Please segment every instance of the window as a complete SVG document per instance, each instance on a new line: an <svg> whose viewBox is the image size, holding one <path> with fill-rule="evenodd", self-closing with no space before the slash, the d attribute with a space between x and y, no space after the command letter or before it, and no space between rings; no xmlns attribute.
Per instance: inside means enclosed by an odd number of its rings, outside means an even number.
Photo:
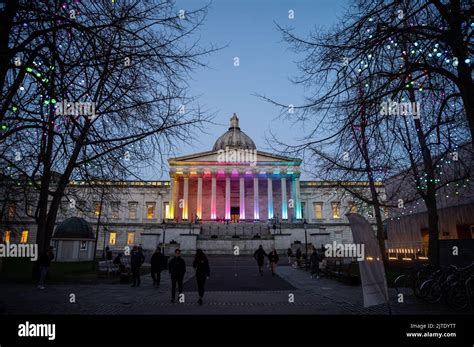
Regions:
<svg viewBox="0 0 474 347"><path fill-rule="evenodd" d="M165 217L165 218L169 219L170 217L169 212L170 214L170 207L168 202L165 202L164 205L165 215L164 213Z"/></svg>
<svg viewBox="0 0 474 347"><path fill-rule="evenodd" d="M137 219L137 209L138 203L136 202L129 202L129 219Z"/></svg>
<svg viewBox="0 0 474 347"><path fill-rule="evenodd" d="M155 209L156 203L152 202L147 202L147 219L151 219L155 218Z"/></svg>
<svg viewBox="0 0 474 347"><path fill-rule="evenodd" d="M11 202L8 206L8 219L10 220L14 219L16 212L16 204L15 202Z"/></svg>
<svg viewBox="0 0 474 347"><path fill-rule="evenodd" d="M358 209L355 203L353 202L349 202L349 213L358 213Z"/></svg>
<svg viewBox="0 0 474 347"><path fill-rule="evenodd" d="M321 202L315 202L317 203L313 203L314 211L314 215L316 219L322 219L323 217L322 211L323 209L323 203Z"/></svg>
<svg viewBox="0 0 474 347"><path fill-rule="evenodd" d="M94 213L95 217L99 217L99 216L101 213L101 202L99 201L95 201L94 204Z"/></svg>
<svg viewBox="0 0 474 347"><path fill-rule="evenodd" d="M116 237L117 233L115 232L110 232L109 239L109 245L115 245L116 243Z"/></svg>
<svg viewBox="0 0 474 347"><path fill-rule="evenodd" d="M32 205L28 205L27 208L27 215L29 216L33 216L34 212L33 207Z"/></svg>
<svg viewBox="0 0 474 347"><path fill-rule="evenodd" d="M77 201L76 207L77 209L77 216L80 217L84 217L85 215L85 201L84 201L80 200L82 201Z"/></svg>
<svg viewBox="0 0 474 347"><path fill-rule="evenodd" d="M5 243L10 243L11 235L11 231L7 230L5 232L4 230L3 241Z"/></svg>
<svg viewBox="0 0 474 347"><path fill-rule="evenodd" d="M306 202L301 202L301 218L304 219L306 218L305 212L306 206Z"/></svg>
<svg viewBox="0 0 474 347"><path fill-rule="evenodd" d="M335 219L340 219L340 202L333 202L331 203L332 207L332 218Z"/></svg>
<svg viewBox="0 0 474 347"><path fill-rule="evenodd" d="M21 238L20 243L27 243L28 241L28 232L29 234L28 230L23 230L21 234Z"/></svg>
<svg viewBox="0 0 474 347"><path fill-rule="evenodd" d="M87 251L87 241L80 241L80 251Z"/></svg>
<svg viewBox="0 0 474 347"><path fill-rule="evenodd" d="M135 238L135 233L133 232L128 232L127 237L127 244L130 245L134 244Z"/></svg>
<svg viewBox="0 0 474 347"><path fill-rule="evenodd" d="M111 203L112 215L112 219L119 219L119 213L120 203L121 202L115 201Z"/></svg>

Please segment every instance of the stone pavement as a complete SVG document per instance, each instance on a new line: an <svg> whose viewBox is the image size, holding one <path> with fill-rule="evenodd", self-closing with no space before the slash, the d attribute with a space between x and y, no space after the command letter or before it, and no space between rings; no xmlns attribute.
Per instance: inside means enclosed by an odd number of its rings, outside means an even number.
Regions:
<svg viewBox="0 0 474 347"><path fill-rule="evenodd" d="M229 263L230 259L210 258L211 266L211 277L202 307L197 304L197 297L192 269L188 267L185 279L185 303L170 303L170 279L166 272L162 272L162 282L159 289L153 288L150 276L146 275L142 276L142 286L132 289L130 285L110 284L85 285L59 284L50 285L44 290L38 290L35 286L23 284L0 284L0 298L6 304L6 314L234 314L388 314L387 306L383 305L367 308L363 307L362 291L360 286L349 286L327 278L311 279L308 272L287 266L278 266L276 278L271 276L267 267L264 276L260 277L257 273L257 268L252 259L247 257L237 263ZM449 308L443 305L429 305L411 296L407 296L403 304L397 303L395 290L390 289L391 309L394 314L430 314L453 313ZM70 302L70 294L75 294L75 303ZM288 302L291 294L294 298L294 303Z"/></svg>

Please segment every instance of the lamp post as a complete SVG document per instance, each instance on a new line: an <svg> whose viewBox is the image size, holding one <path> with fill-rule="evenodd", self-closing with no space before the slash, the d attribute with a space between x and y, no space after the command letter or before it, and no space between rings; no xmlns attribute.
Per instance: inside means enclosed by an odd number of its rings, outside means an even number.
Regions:
<svg viewBox="0 0 474 347"><path fill-rule="evenodd" d="M306 254L305 269L307 269L308 261L308 251L307 234L307 222L305 218L303 224L304 224L305 238L305 250Z"/></svg>
<svg viewBox="0 0 474 347"><path fill-rule="evenodd" d="M163 219L162 226L163 233L162 248L163 246L162 254L165 255L165 238L166 228L166 224L165 219Z"/></svg>

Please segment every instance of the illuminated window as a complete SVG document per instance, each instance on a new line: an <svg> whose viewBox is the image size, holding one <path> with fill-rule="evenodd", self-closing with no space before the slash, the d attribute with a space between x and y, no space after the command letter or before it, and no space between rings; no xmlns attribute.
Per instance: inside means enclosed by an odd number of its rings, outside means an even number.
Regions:
<svg viewBox="0 0 474 347"><path fill-rule="evenodd" d="M155 209L156 203L152 202L148 202L147 205L147 219L151 219L155 218Z"/></svg>
<svg viewBox="0 0 474 347"><path fill-rule="evenodd" d="M99 216L101 213L101 202L97 201L95 201L94 204L94 213L95 217L99 217Z"/></svg>
<svg viewBox="0 0 474 347"><path fill-rule="evenodd" d="M87 251L87 241L81 241L80 244L80 251Z"/></svg>
<svg viewBox="0 0 474 347"><path fill-rule="evenodd" d="M323 214L322 213L323 207L323 203L321 202L315 202L317 203L313 203L314 210L314 214L316 219L322 219Z"/></svg>
<svg viewBox="0 0 474 347"><path fill-rule="evenodd" d="M22 231L20 243L27 243L28 241L28 230L23 230L25 231Z"/></svg>
<svg viewBox="0 0 474 347"><path fill-rule="evenodd" d="M353 202L349 202L349 213L357 213L358 211L358 209L355 203Z"/></svg>
<svg viewBox="0 0 474 347"><path fill-rule="evenodd" d="M129 219L137 219L137 209L138 203L136 202L129 202Z"/></svg>
<svg viewBox="0 0 474 347"><path fill-rule="evenodd" d="M11 219L9 220L14 219L16 212L16 203L13 202L8 205L8 218Z"/></svg>
<svg viewBox="0 0 474 347"><path fill-rule="evenodd" d="M165 202L164 204L165 214L165 218L169 219L170 218L169 214L170 210L170 207L168 202Z"/></svg>
<svg viewBox="0 0 474 347"><path fill-rule="evenodd" d="M130 245L134 244L135 238L135 233L133 232L128 232L127 237L127 244Z"/></svg>
<svg viewBox="0 0 474 347"><path fill-rule="evenodd" d="M115 245L116 243L116 236L117 236L116 232L110 232L109 239L109 244L111 245Z"/></svg>
<svg viewBox="0 0 474 347"><path fill-rule="evenodd" d="M331 203L332 207L332 218L335 219L340 219L340 202L333 202Z"/></svg>
<svg viewBox="0 0 474 347"><path fill-rule="evenodd" d="M119 212L120 202L116 201L115 201L111 203L112 215L112 219L119 219Z"/></svg>
<svg viewBox="0 0 474 347"><path fill-rule="evenodd" d="M7 230L5 232L4 230L3 241L5 243L10 243L11 233L11 231Z"/></svg>

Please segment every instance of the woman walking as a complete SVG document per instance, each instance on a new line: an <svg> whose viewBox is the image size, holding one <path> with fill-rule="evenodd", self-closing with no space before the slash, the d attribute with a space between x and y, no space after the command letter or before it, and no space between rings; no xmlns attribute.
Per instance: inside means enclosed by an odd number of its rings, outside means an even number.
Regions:
<svg viewBox="0 0 474 347"><path fill-rule="evenodd" d="M199 297L198 304L203 305L204 287L207 277L208 279L210 275L210 269L208 260L202 249L197 249L195 257L193 263L193 267L195 270L195 272L198 288Z"/></svg>
<svg viewBox="0 0 474 347"><path fill-rule="evenodd" d="M273 248L273 249L268 256L268 257L270 264L272 275L273 276L274 276L276 268L276 266L279 260L279 257L275 248Z"/></svg>

